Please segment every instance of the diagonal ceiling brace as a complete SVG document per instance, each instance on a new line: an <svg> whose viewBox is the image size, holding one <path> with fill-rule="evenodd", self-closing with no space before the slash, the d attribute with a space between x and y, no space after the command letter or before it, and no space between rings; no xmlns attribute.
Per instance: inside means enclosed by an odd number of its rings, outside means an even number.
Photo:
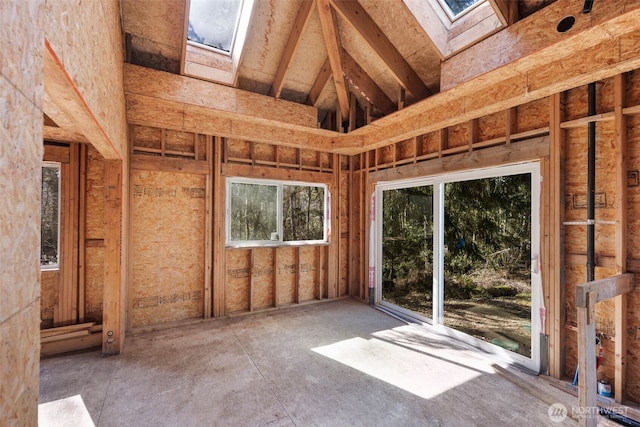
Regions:
<svg viewBox="0 0 640 427"><path fill-rule="evenodd" d="M347 85L343 74L342 55L342 49L337 26L336 15L328 0L317 0L317 5L324 38L326 45L339 103L340 112L343 119L349 117L349 97Z"/></svg>
<svg viewBox="0 0 640 427"><path fill-rule="evenodd" d="M375 52L381 60L385 63L401 86L413 94L416 98L421 99L426 98L432 94L428 88L370 16L358 1L338 0L330 0L335 9L364 39Z"/></svg>
<svg viewBox="0 0 640 427"><path fill-rule="evenodd" d="M281 94L287 74L291 66L292 61L299 46L303 35L313 11L314 0L303 0L300 5L294 24L278 66L272 86L269 94L279 99Z"/></svg>

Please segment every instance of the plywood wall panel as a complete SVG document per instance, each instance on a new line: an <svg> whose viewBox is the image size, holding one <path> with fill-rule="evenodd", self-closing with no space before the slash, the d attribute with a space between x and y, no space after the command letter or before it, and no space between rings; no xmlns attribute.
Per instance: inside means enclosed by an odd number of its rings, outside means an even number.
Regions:
<svg viewBox="0 0 640 427"><path fill-rule="evenodd" d="M205 177L200 175L135 170L131 172L133 197L132 214L132 248L131 319L132 327L137 327L199 317L204 315L204 279Z"/></svg>
<svg viewBox="0 0 640 427"><path fill-rule="evenodd" d="M280 163L291 165L295 165L298 164L298 151L296 148L280 146L278 150L279 159Z"/></svg>
<svg viewBox="0 0 640 427"><path fill-rule="evenodd" d="M104 160L100 154L90 145L87 151L86 200L86 239L100 239L104 238L104 190L105 186L104 173Z"/></svg>
<svg viewBox="0 0 640 427"><path fill-rule="evenodd" d="M136 147L141 147L157 149L161 149L162 134L163 130L159 128L152 127L146 126L136 126L131 126L132 132L133 145Z"/></svg>
<svg viewBox="0 0 640 427"><path fill-rule="evenodd" d="M165 138L166 150L167 150L185 153L195 153L195 134L190 132L186 132L171 130L164 130L165 134Z"/></svg>
<svg viewBox="0 0 640 427"><path fill-rule="evenodd" d="M625 97L625 106L632 106L640 104L640 70L633 70L626 74L626 83L625 88L626 92Z"/></svg>
<svg viewBox="0 0 640 427"><path fill-rule="evenodd" d="M418 150L417 156L433 153L437 153L439 151L440 143L440 137L439 132L431 132L422 136L421 140L418 140L419 143L417 148Z"/></svg>
<svg viewBox="0 0 640 427"><path fill-rule="evenodd" d="M276 285L277 287L277 305L287 304L295 302L295 294L297 285L296 280L296 272L297 268L296 257L297 248L293 247L280 247L276 250L278 251L277 256L278 263L277 264L277 274L278 280Z"/></svg>
<svg viewBox="0 0 640 427"><path fill-rule="evenodd" d="M225 290L226 300L225 304L227 313L230 313L249 310L251 262L251 250L247 249L234 249L226 251L226 263Z"/></svg>
<svg viewBox="0 0 640 427"><path fill-rule="evenodd" d="M394 145L388 145L377 149L378 161L378 165L392 165L394 161L395 155Z"/></svg>
<svg viewBox="0 0 640 427"><path fill-rule="evenodd" d="M41 275L41 287L40 314L41 321L40 328L42 329L54 327L54 312L56 308L58 300L58 285L60 278L60 274L59 269L55 271L43 271Z"/></svg>
<svg viewBox="0 0 640 427"><path fill-rule="evenodd" d="M311 150L300 150L300 156L303 167L316 168L320 169L320 160L319 153Z"/></svg>
<svg viewBox="0 0 640 427"><path fill-rule="evenodd" d="M448 128L447 148L451 148L463 146L468 145L470 140L469 123L461 123Z"/></svg>
<svg viewBox="0 0 640 427"><path fill-rule="evenodd" d="M273 284L274 279L273 262L273 254L274 252L272 248L258 248L253 250L253 265L251 271L253 283L253 301L252 305L254 310L264 308L271 307L274 305Z"/></svg>
<svg viewBox="0 0 640 427"><path fill-rule="evenodd" d="M104 247L86 247L85 272L86 277L85 282L85 322L94 321L99 324L102 324L103 306L103 298L104 290L103 286L104 268Z"/></svg>
<svg viewBox="0 0 640 427"><path fill-rule="evenodd" d="M484 141L505 136L506 130L506 113L501 111L487 116L479 117L479 132L478 137L479 141Z"/></svg>
<svg viewBox="0 0 640 427"><path fill-rule="evenodd" d="M304 246L300 248L299 271L300 276L299 279L299 296L300 301L307 301L317 298L317 277L316 254L316 246Z"/></svg>
<svg viewBox="0 0 640 427"><path fill-rule="evenodd" d="M339 270L338 293L338 297L348 295L349 292L348 287L348 249L349 245L348 243L348 239L346 236L340 239L340 257Z"/></svg>
<svg viewBox="0 0 640 427"><path fill-rule="evenodd" d="M588 114L588 85L583 85L565 92L565 102L566 120L571 120L587 116Z"/></svg>
<svg viewBox="0 0 640 427"><path fill-rule="evenodd" d="M226 146L225 144L226 155L230 158L251 159L251 146L249 142L241 140L233 139L226 139Z"/></svg>
<svg viewBox="0 0 640 427"><path fill-rule="evenodd" d="M277 150L275 145L269 144L259 143L255 143L253 148L254 156L255 161L276 162L276 152Z"/></svg>
<svg viewBox="0 0 640 427"><path fill-rule="evenodd" d="M628 398L635 402L640 402L640 288L638 288L638 275L636 275L636 289L629 294L628 299L628 304L629 310L627 320L627 344L628 348L627 369L627 385L626 390Z"/></svg>
<svg viewBox="0 0 640 427"><path fill-rule="evenodd" d="M416 142L414 138L412 138L407 140L401 141L396 144L396 160L401 161L407 159L413 159L415 156L415 146Z"/></svg>
<svg viewBox="0 0 640 427"><path fill-rule="evenodd" d="M627 120L628 154L628 178L627 182L628 212L628 253L630 258L635 259L640 259L640 116L630 116ZM640 96L640 73L634 73L639 78L633 87L638 89Z"/></svg>
<svg viewBox="0 0 640 427"><path fill-rule="evenodd" d="M550 126L549 125L549 107L550 103L548 98L543 98L519 106L516 108L517 114L516 133Z"/></svg>

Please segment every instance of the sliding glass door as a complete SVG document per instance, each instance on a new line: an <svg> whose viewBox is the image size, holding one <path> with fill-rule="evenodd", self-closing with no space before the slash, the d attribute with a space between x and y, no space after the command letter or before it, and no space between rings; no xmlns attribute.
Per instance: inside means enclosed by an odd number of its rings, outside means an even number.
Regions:
<svg viewBox="0 0 640 427"><path fill-rule="evenodd" d="M445 333L471 343L535 370L539 367L539 344L540 319L533 315L540 312L541 286L537 264L539 249L539 163L528 163L396 182L378 183L376 197L383 202L378 207L378 248L371 249L380 252L378 266L377 303L401 314L431 323Z"/></svg>

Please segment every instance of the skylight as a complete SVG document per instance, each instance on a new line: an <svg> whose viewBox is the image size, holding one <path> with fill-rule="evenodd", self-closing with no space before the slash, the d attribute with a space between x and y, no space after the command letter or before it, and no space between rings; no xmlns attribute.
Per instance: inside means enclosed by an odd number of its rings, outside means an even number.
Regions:
<svg viewBox="0 0 640 427"><path fill-rule="evenodd" d="M191 0L190 3L187 39L192 42L207 46L226 53L231 54L238 29L242 7L243 0Z"/></svg>
<svg viewBox="0 0 640 427"><path fill-rule="evenodd" d="M457 18L475 5L483 1L484 0L439 0L443 7L446 11L449 16L453 19Z"/></svg>

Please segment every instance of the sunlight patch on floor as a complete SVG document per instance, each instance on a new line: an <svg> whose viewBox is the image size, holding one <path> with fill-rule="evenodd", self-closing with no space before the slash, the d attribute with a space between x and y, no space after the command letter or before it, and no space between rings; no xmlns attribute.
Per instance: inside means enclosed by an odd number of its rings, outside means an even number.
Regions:
<svg viewBox="0 0 640 427"><path fill-rule="evenodd" d="M38 405L38 427L96 427L80 395L75 395L70 397L56 400Z"/></svg>
<svg viewBox="0 0 640 427"><path fill-rule="evenodd" d="M470 357L471 351L454 349L442 347L433 353L428 353L422 349L413 349L400 343L390 342L399 339L403 331L392 330L387 335L381 332L377 333L381 338L366 339L358 337L311 349L315 352L385 382L425 399L429 399L465 383L484 374L494 373L487 361L477 357Z"/></svg>

